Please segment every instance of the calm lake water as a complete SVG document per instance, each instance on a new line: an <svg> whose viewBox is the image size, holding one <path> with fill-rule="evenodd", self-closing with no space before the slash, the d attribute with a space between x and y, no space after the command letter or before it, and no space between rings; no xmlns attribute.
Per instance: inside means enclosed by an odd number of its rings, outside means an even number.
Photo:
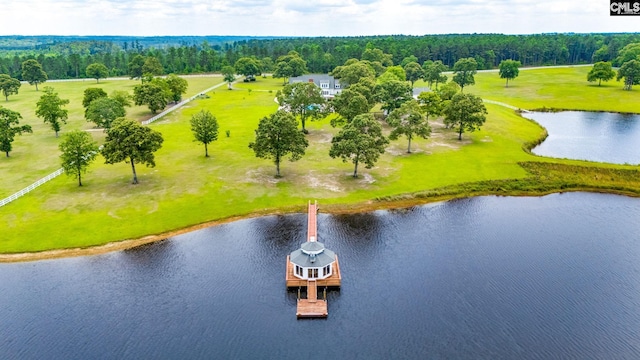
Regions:
<svg viewBox="0 0 640 360"><path fill-rule="evenodd" d="M640 351L640 200L620 196L571 192L538 198L484 197L458 200L408 209L344 216L319 215L319 238L340 256L343 284L341 291L329 293L329 318L321 320L295 320L296 293L286 291L284 281L285 257L305 240L306 214L257 218L204 229L136 249L97 256L0 265L0 359L174 359L178 358L229 359L269 358L278 359L553 359L639 359Z"/></svg>
<svg viewBox="0 0 640 360"><path fill-rule="evenodd" d="M547 129L549 136L544 142L531 151L536 154L543 156L574 159L623 164L640 164L640 115L628 115L615 113L566 111L557 113L539 112L523 113L523 116L534 120Z"/></svg>

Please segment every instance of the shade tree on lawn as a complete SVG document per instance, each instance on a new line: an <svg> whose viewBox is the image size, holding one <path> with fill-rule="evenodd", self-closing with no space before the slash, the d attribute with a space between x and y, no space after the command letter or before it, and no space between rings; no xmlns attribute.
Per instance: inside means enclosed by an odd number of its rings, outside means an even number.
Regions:
<svg viewBox="0 0 640 360"><path fill-rule="evenodd" d="M21 86L21 84L19 80L12 77L6 74L0 74L0 90L5 97L5 99L8 103L8 97L14 94L18 94L18 91Z"/></svg>
<svg viewBox="0 0 640 360"><path fill-rule="evenodd" d="M472 132L480 129L486 119L487 110L486 109L481 98L472 94L457 93L443 110L444 116L444 124L449 128L457 128L458 134L458 140L462 140L462 136L463 132Z"/></svg>
<svg viewBox="0 0 640 360"><path fill-rule="evenodd" d="M61 123L65 123L68 118L68 110L62 108L70 103L68 99L61 99L52 87L47 86L43 88L44 93L40 98L36 104L36 116L42 118L44 122L49 124L54 131L57 138L61 127Z"/></svg>
<svg viewBox="0 0 640 360"><path fill-rule="evenodd" d="M298 161L305 153L305 151L309 144L303 133L298 130L297 126L297 122L293 115L279 109L277 112L261 119L255 132L256 136L254 141L248 144L258 158L272 159L276 167L276 177L280 177L280 162L288 155L291 162Z"/></svg>
<svg viewBox="0 0 640 360"><path fill-rule="evenodd" d="M82 181L82 174L86 172L88 167L95 159L99 151L99 147L88 132L78 130L74 130L64 135L59 145L61 153L60 157L61 161L61 165L67 175L78 179L78 186L83 186Z"/></svg>
<svg viewBox="0 0 640 360"><path fill-rule="evenodd" d="M133 184L139 184L135 166L136 163L144 164L148 167L155 167L155 158L154 153L162 147L163 139L162 134L148 127L140 125L137 121L124 118L118 118L112 125L107 134L101 153L105 159L105 164L113 164L121 162L130 163L133 174Z"/></svg>
<svg viewBox="0 0 640 360"><path fill-rule="evenodd" d="M212 115L210 111L206 110L201 110L201 111L193 115L190 121L191 125L191 129L197 142L204 144L205 150L205 157L209 157L208 150L208 144L218 139L219 126L216 117Z"/></svg>
<svg viewBox="0 0 640 360"><path fill-rule="evenodd" d="M23 133L32 133L32 128L28 125L19 125L19 122L22 117L20 113L0 106L0 151L5 153L7 157L11 156L9 154L12 150L12 144L16 135L20 135Z"/></svg>
<svg viewBox="0 0 640 360"><path fill-rule="evenodd" d="M425 116L422 112L420 105L416 100L413 99L406 102L389 114L386 120L389 125L393 128L389 136L389 140L395 140L404 135L408 141L407 153L411 153L411 142L414 137L420 137L426 140L431 134L431 128Z"/></svg>
<svg viewBox="0 0 640 360"><path fill-rule="evenodd" d="M372 168L378 160L380 155L384 153L386 145L390 142L382 133L382 128L379 122L375 120L372 114L362 114L357 116L350 122L345 125L332 139L332 143L329 154L332 158L341 158L344 163L351 161L354 165L353 177L358 178L358 167L360 163L364 163L367 169Z"/></svg>

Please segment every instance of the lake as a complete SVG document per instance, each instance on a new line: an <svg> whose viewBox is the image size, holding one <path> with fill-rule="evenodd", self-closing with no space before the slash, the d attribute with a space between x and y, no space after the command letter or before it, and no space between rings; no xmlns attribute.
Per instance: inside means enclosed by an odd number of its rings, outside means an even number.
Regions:
<svg viewBox="0 0 640 360"><path fill-rule="evenodd" d="M536 112L522 113L524 117L534 120L547 129L549 136L543 143L533 149L533 153L542 156L595 161L622 164L640 164L640 115L620 114L614 113L596 112L564 111L562 112Z"/></svg>
<svg viewBox="0 0 640 360"><path fill-rule="evenodd" d="M351 215L319 215L319 239L339 255L343 281L341 290L328 293L329 311L328 319L296 320L296 292L286 292L284 277L286 255L305 241L306 213L250 219L204 229L131 250L96 256L0 265L0 357L4 359L141 359L211 358L338 359L506 359L593 358L640 359L640 200L621 196L585 193L569 193L527 198L490 196L450 201L407 209Z"/></svg>

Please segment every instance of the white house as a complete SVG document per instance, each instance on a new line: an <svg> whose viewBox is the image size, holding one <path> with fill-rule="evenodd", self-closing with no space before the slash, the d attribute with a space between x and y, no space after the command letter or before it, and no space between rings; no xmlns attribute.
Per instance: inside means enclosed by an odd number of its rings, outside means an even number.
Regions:
<svg viewBox="0 0 640 360"><path fill-rule="evenodd" d="M342 89L339 81L332 76L325 74L308 74L300 76L288 78L290 84L301 82L310 82L316 84L322 90L322 94L325 98L329 99L340 93Z"/></svg>

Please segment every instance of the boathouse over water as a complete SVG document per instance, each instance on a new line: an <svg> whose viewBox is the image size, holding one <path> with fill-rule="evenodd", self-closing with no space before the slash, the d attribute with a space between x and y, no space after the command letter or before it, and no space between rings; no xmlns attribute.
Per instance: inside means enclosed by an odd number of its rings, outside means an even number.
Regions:
<svg viewBox="0 0 640 360"><path fill-rule="evenodd" d="M287 288L298 288L298 304L297 317L324 317L328 315L326 299L326 288L331 287L340 287L341 279L338 257L333 251L326 249L323 243L317 241L317 203L312 204L309 201L308 210L308 226L307 241L301 245L300 249L293 251L287 258L286 283ZM324 300L317 300L317 286L324 287ZM307 298L301 300L300 295L301 288L306 288Z"/></svg>

